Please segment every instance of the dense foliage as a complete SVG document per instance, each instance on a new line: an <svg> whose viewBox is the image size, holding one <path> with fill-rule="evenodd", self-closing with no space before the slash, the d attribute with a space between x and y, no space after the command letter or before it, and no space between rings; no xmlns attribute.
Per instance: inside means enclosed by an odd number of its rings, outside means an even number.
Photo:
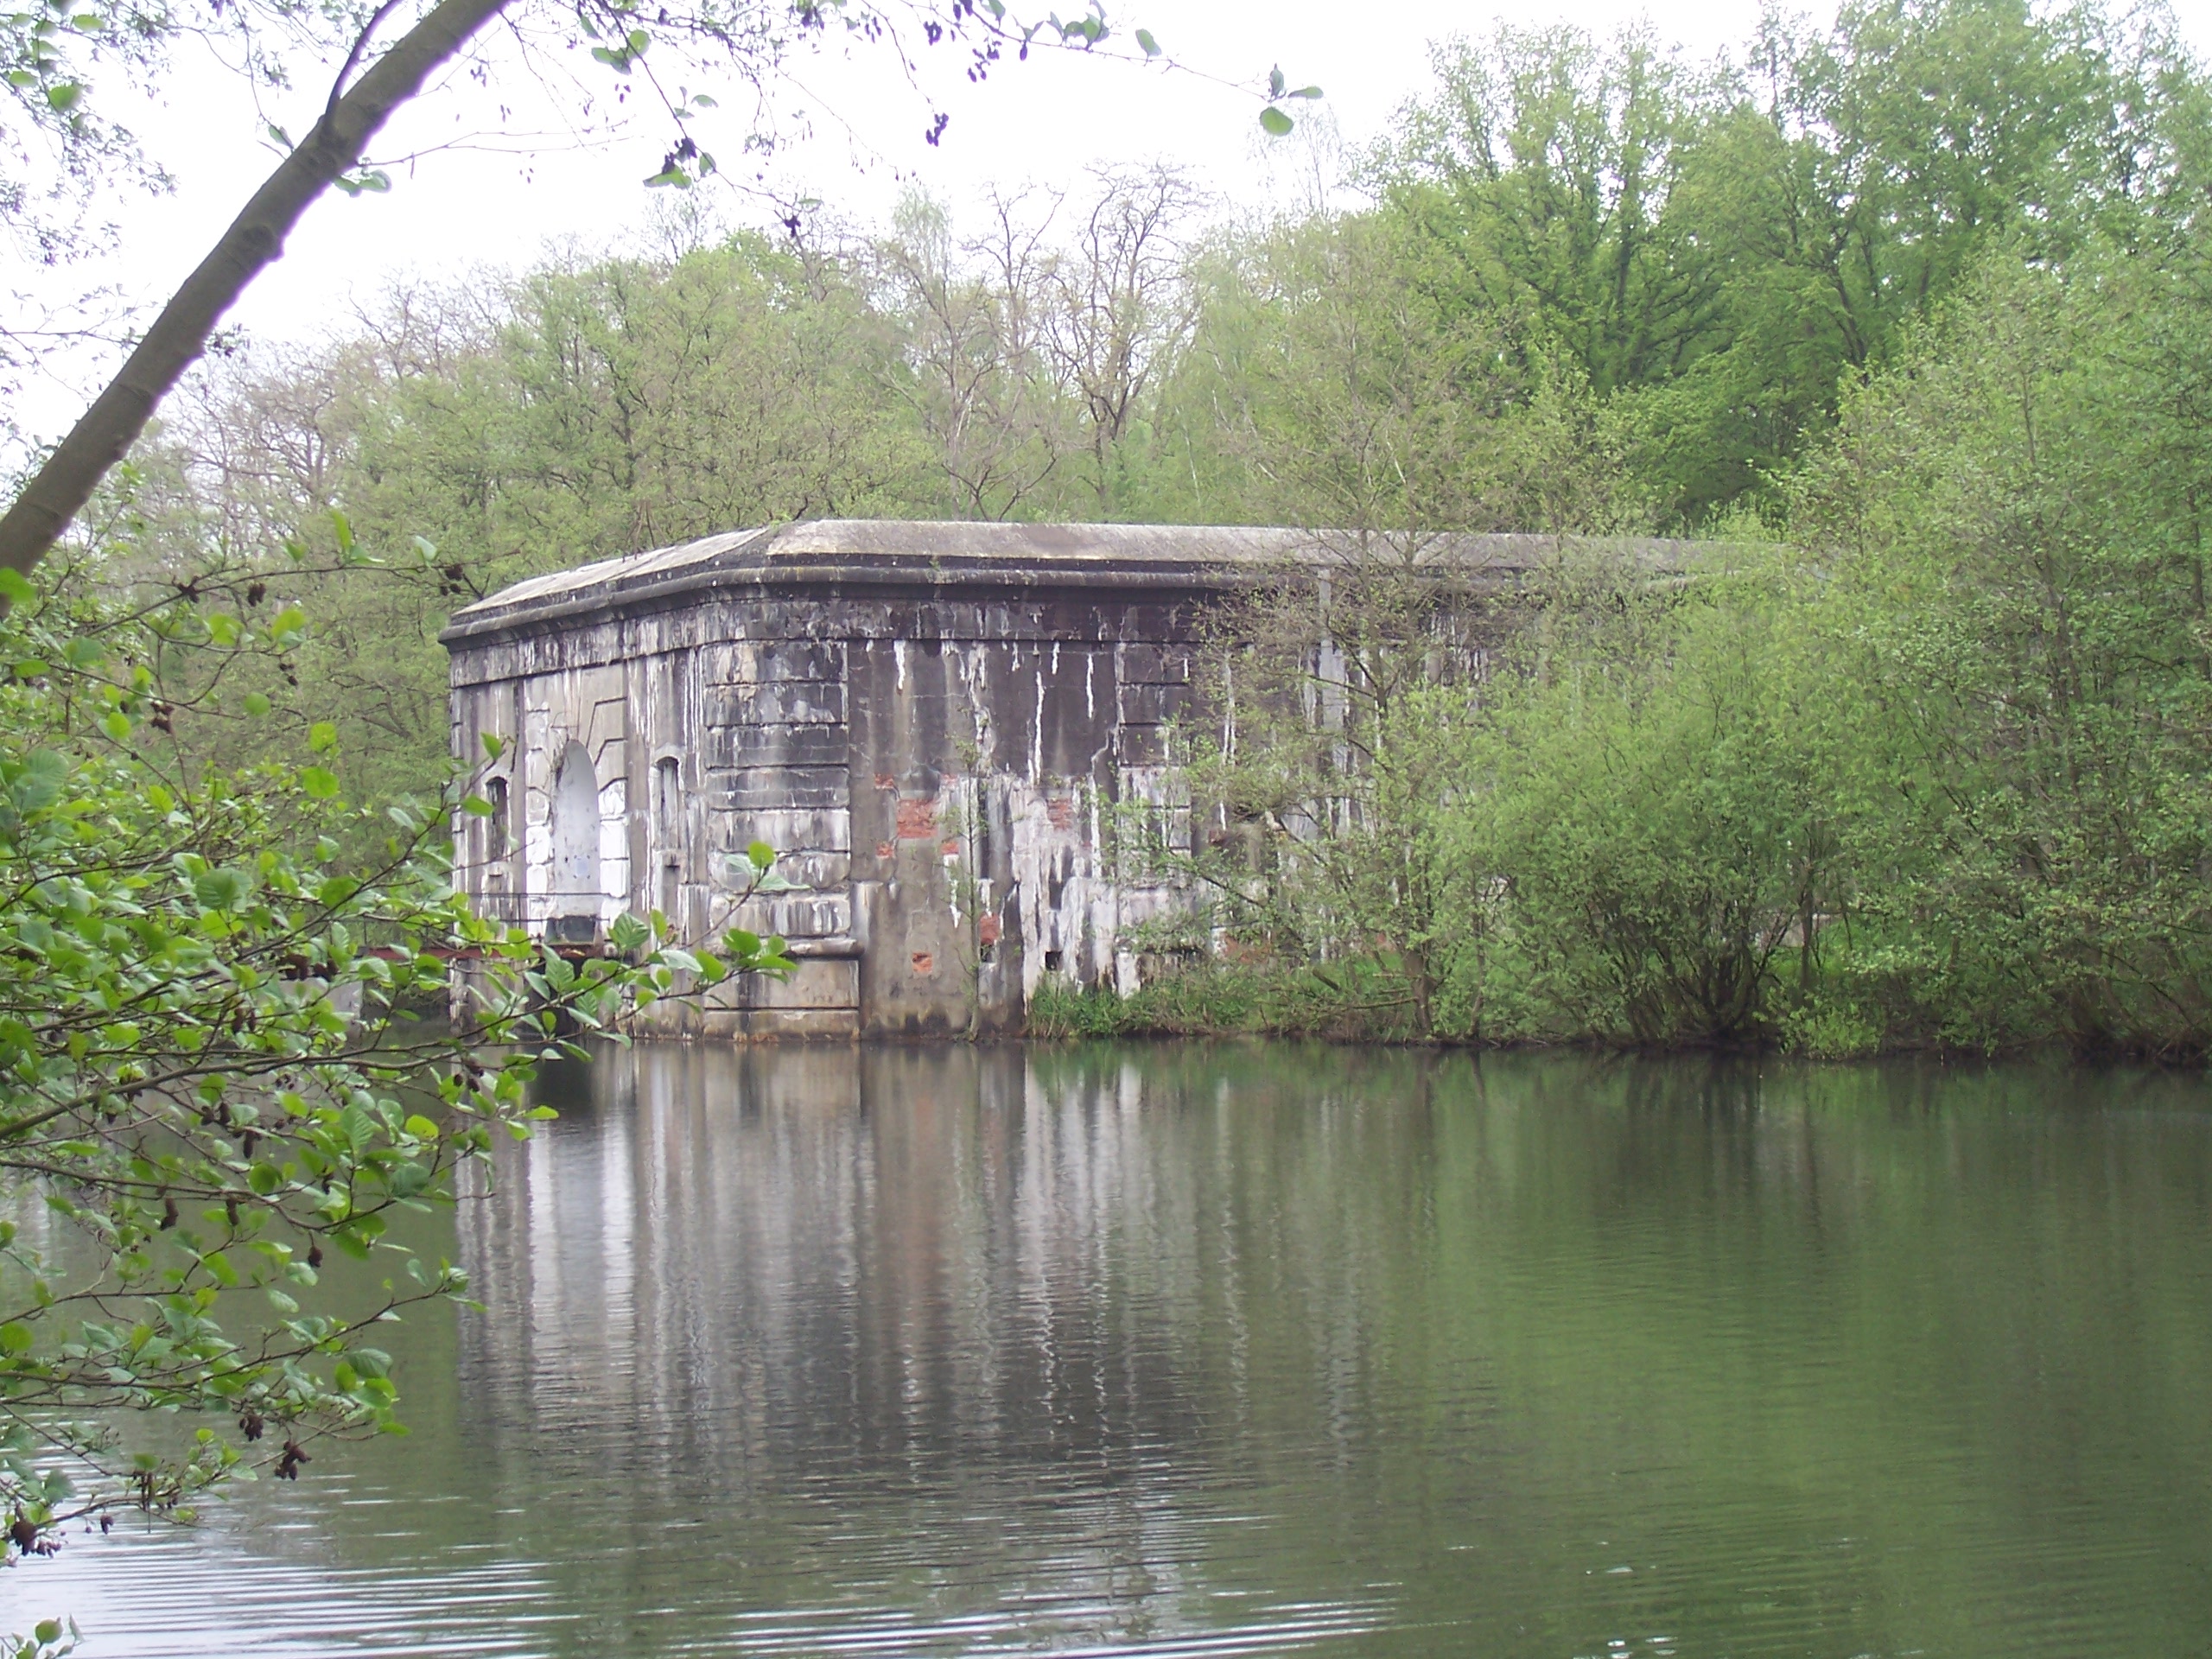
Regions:
<svg viewBox="0 0 2212 1659"><path fill-rule="evenodd" d="M1302 617L1341 641L1347 665L1327 741L1276 735L1194 774L1236 823L1264 828L1264 856L1234 843L1213 879L1235 927L1292 960L1363 956L1361 971L1230 972L1233 1022L1535 1041L1590 1036L1648 1043L1778 1040L1824 1054L1904 1043L2000 1047L2057 1038L2080 1047L2196 1057L2212 1046L2208 877L2212 877L2212 690L2202 510L2212 482L2202 379L2212 353L2212 269L2195 227L2164 253L1986 268L1935 316L1892 367L1847 393L1837 432L1791 480L1788 539L1712 545L1686 580L1660 579L1597 546L1564 554L1473 687L1392 669L1440 643L1433 615L1338 589L1341 618ZM1106 1018L1111 1027L1197 1025L1173 996ZM1287 820L1320 802L1329 834Z"/></svg>

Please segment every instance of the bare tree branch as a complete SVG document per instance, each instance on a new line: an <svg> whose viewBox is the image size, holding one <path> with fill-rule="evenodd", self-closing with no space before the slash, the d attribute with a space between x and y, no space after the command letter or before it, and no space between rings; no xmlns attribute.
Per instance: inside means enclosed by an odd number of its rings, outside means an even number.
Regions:
<svg viewBox="0 0 2212 1659"><path fill-rule="evenodd" d="M287 236L313 201L359 162L367 144L397 108L416 96L430 73L447 62L505 7L507 0L442 0L379 59L351 90L336 99L256 194L163 309L114 378L0 519L0 566L28 575L67 529L110 468L126 454L167 392L204 350L217 325L257 275L280 256Z"/></svg>

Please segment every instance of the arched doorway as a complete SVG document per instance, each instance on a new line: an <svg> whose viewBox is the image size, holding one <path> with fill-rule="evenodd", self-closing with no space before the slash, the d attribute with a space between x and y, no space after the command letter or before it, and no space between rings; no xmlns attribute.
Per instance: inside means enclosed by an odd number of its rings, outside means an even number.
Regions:
<svg viewBox="0 0 2212 1659"><path fill-rule="evenodd" d="M552 865L548 891L547 937L556 941L588 943L597 938L601 906L599 787L591 758L582 745L571 741L557 762L552 785L550 835Z"/></svg>

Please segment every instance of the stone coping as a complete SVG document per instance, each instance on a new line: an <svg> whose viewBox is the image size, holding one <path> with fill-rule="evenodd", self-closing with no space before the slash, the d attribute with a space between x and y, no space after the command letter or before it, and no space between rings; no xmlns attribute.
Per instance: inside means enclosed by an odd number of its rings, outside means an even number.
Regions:
<svg viewBox="0 0 2212 1659"><path fill-rule="evenodd" d="M1250 584L1269 571L1303 566L1319 571L1362 556L1360 539L1347 533L1277 528L822 519L718 534L670 548L620 556L516 583L454 612L439 639L452 646L493 636L664 607L691 595L724 589L845 588L913 591L980 588L1039 594L1121 590L1124 594L1219 592ZM1502 586L1516 582L1568 545L1613 548L1659 571L1686 565L1694 543L1651 538L1566 538L1538 535L1432 536L1402 549L1388 541L1370 541L1368 556L1405 559L1417 568L1475 573Z"/></svg>

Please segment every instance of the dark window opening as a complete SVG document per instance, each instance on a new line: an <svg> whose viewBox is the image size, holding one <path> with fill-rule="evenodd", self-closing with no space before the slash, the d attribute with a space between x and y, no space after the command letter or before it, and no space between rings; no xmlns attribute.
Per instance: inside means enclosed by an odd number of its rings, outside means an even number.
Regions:
<svg viewBox="0 0 2212 1659"><path fill-rule="evenodd" d="M672 849L677 841L682 804L678 762L674 757L664 757L657 762L654 773L654 812L656 836L663 849Z"/></svg>
<svg viewBox="0 0 2212 1659"><path fill-rule="evenodd" d="M1063 970L1064 952L1059 950L1048 950L1045 952L1044 962L1045 970L1049 973L1056 973Z"/></svg>
<svg viewBox="0 0 2212 1659"><path fill-rule="evenodd" d="M492 810L486 819L485 829L486 861L488 864L499 864L507 858L509 849L509 787L507 779L496 775L487 781L486 797Z"/></svg>

